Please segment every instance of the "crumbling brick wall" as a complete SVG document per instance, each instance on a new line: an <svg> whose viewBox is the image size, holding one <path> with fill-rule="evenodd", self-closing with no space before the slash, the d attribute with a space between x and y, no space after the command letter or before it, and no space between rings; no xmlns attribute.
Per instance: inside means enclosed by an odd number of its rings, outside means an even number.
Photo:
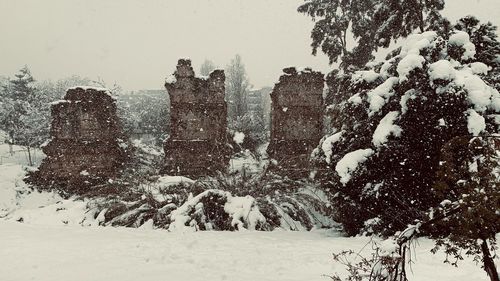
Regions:
<svg viewBox="0 0 500 281"><path fill-rule="evenodd" d="M101 89L89 87L77 87L68 89L64 99L53 103L51 107L51 114L53 119L51 125L51 139L42 149L46 155L37 172L30 177L32 182L41 185L49 185L54 184L67 187L78 192L84 192L94 184L101 183L117 177L120 169L127 158L126 145L123 140L122 130L117 116L115 100L106 89Z"/></svg>
<svg viewBox="0 0 500 281"><path fill-rule="evenodd" d="M323 95L324 81L323 74L307 69L299 72L294 68L284 68L284 73L280 78L278 83L275 85L271 94L272 103L271 116L271 136L270 143L267 150L269 157L277 161L276 171L294 177L302 177L307 176L308 172L310 155L312 151L318 144L322 137L323 123Z"/></svg>
<svg viewBox="0 0 500 281"><path fill-rule="evenodd" d="M171 175L184 175L194 177L213 175L218 171L224 171L227 167L230 157L227 142L227 106L225 100L225 75L223 70L215 70L206 78L199 78L195 76L190 60L179 59L175 73L167 79L165 85L170 97L170 138L164 143L165 159L165 164L162 172Z"/></svg>

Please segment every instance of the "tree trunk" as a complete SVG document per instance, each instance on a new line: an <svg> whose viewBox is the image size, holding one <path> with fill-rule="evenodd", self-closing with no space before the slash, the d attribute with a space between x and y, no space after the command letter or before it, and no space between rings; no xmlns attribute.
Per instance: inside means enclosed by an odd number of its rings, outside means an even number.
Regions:
<svg viewBox="0 0 500 281"><path fill-rule="evenodd" d="M13 156L14 154L13 143L14 145L14 137L12 132L9 132L9 140L8 138L9 150L10 156Z"/></svg>
<svg viewBox="0 0 500 281"><path fill-rule="evenodd" d="M483 255L483 261L484 269L489 277L491 281L499 281L499 276L494 262L490 254L490 253L486 239L483 239L481 246L482 251Z"/></svg>
<svg viewBox="0 0 500 281"><path fill-rule="evenodd" d="M424 31L424 27L425 25L424 21L424 17L423 12L424 14L423 7L424 9L423 5L422 0L420 0L418 9L419 19L419 28L421 33L425 32Z"/></svg>
<svg viewBox="0 0 500 281"><path fill-rule="evenodd" d="M28 159L30 167L31 166L33 166L32 160L30 147L28 145L27 147Z"/></svg>

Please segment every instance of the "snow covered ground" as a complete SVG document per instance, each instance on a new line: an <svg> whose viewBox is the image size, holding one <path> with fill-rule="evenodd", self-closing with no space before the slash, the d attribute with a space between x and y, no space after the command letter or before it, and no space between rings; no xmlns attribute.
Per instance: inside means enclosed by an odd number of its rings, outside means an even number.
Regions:
<svg viewBox="0 0 500 281"><path fill-rule="evenodd" d="M10 158L0 166L0 280L11 281L39 280L55 281L62 280L103 281L118 280L122 281L175 280L203 281L219 280L286 281L301 280L331 280L326 276L342 271L343 267L332 260L332 253L347 249L368 251L370 247L364 247L370 239L365 237L345 238L332 231L293 232L287 231L262 232L254 231L226 232L170 232L166 230L102 227L98 227L93 213L87 209L87 202L64 199L53 193L45 192L31 192L23 181L25 160L21 157L17 159ZM432 255L429 251L433 243L423 238L416 250L415 262L410 280L429 280L452 281L488 280L484 272L470 260L459 262L459 269L443 263L444 254ZM21 217L24 223L15 222Z"/></svg>
<svg viewBox="0 0 500 281"><path fill-rule="evenodd" d="M0 143L0 165L3 164L24 163L28 163L28 157L27 150L23 147L16 145L12 146L12 151L8 144ZM37 149L33 149L31 153L32 153L32 160L35 165L37 165L42 161L45 156L41 150Z"/></svg>
<svg viewBox="0 0 500 281"><path fill-rule="evenodd" d="M164 230L149 230L101 227L55 226L32 225L13 222L0 221L0 276L2 280L48 280L52 281L65 280L123 280L140 281L155 280L234 280L250 280L255 281L276 280L330 280L325 276L342 269L332 262L331 253L346 249L360 250L369 238L347 238L337 237L335 233L315 232L287 232L283 231L267 232L217 232L171 233ZM423 239L417 249L416 263L412 266L413 272L410 280L455 280L488 280L482 270L470 261L461 262L459 269L442 263L443 255L432 255L429 251L433 242Z"/></svg>
<svg viewBox="0 0 500 281"><path fill-rule="evenodd" d="M22 164L26 165L28 162L28 154L26 148L21 146L15 145L9 146L6 141L8 138L7 134L3 131L0 130L0 165L5 164ZM39 149L33 148L31 152L32 160L35 165L38 165L42 161L45 156L43 152Z"/></svg>
<svg viewBox="0 0 500 281"><path fill-rule="evenodd" d="M263 170L265 165L267 165L267 161L259 161L246 149L239 157L231 158L229 165L229 173L235 173L237 172L243 174L254 174L259 172ZM265 151L265 146L264 149L259 149Z"/></svg>

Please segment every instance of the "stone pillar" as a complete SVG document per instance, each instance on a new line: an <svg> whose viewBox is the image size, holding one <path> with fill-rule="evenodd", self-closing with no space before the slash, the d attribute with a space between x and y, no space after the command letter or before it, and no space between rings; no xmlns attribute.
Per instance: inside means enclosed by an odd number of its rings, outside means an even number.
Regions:
<svg viewBox="0 0 500 281"><path fill-rule="evenodd" d="M174 74L167 79L165 86L170 96L170 138L164 143L165 161L162 173L172 175L182 175L194 177L213 175L218 171L223 171L227 168L230 157L230 151L227 141L227 108L225 100L225 75L223 70L215 70L206 78L199 78L195 76L190 59L180 59Z"/></svg>
<svg viewBox="0 0 500 281"><path fill-rule="evenodd" d="M279 82L275 85L271 94L272 103L271 114L271 137L267 152L270 158L276 160L274 168L279 173L295 178L306 177L308 174L310 154L317 145L322 137L323 123L323 93L324 83L323 74L307 69L299 72L293 67L283 69L284 74L280 77Z"/></svg>
<svg viewBox="0 0 500 281"><path fill-rule="evenodd" d="M46 156L39 168L34 174L32 182L42 185L55 184L65 186L77 192L85 192L92 185L108 181L118 176L119 171L127 158L126 145L123 140L122 130L116 112L115 100L106 89L87 87L76 87L68 89L63 100L52 103L51 110L52 117L51 130L51 138L46 145L42 148Z"/></svg>

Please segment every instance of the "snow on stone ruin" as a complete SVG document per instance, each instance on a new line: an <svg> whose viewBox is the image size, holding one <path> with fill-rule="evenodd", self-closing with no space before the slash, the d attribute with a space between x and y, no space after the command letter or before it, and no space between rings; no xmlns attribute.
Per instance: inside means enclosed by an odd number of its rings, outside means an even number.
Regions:
<svg viewBox="0 0 500 281"><path fill-rule="evenodd" d="M322 136L323 122L323 96L322 98L324 83L323 74L307 69L303 71L297 71L294 67L283 69L284 74L280 77L279 82L275 85L271 94L272 104L272 110L271 139L267 151L269 156L277 161L280 168L276 171L286 173L291 170L294 176L300 176L297 171L306 169L308 166L309 156L320 140Z"/></svg>
<svg viewBox="0 0 500 281"><path fill-rule="evenodd" d="M227 119L227 106L225 100L225 75L223 70L215 70L206 78L196 77L189 59L179 59L174 75L166 80L165 86L170 97L171 108L170 119L170 137L164 144L165 158L163 173L171 175L187 175L195 177L216 174L216 171L224 171L229 161L229 152L226 135Z"/></svg>

